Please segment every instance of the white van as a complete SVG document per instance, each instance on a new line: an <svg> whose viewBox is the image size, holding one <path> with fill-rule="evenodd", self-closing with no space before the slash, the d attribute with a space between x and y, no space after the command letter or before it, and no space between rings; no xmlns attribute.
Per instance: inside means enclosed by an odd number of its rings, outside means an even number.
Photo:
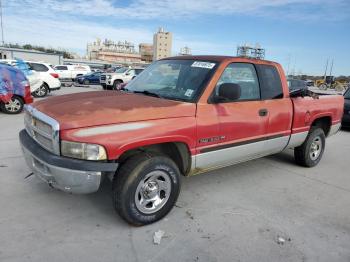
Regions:
<svg viewBox="0 0 350 262"><path fill-rule="evenodd" d="M91 70L90 66L86 65L56 65L54 68L57 73L59 74L59 78L62 80L70 80L74 81L74 80L77 76L84 75L91 72Z"/></svg>

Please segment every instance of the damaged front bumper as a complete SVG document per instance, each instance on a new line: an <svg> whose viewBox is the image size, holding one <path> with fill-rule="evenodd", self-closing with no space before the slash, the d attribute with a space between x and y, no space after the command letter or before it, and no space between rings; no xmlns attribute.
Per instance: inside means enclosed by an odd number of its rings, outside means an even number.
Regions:
<svg viewBox="0 0 350 262"><path fill-rule="evenodd" d="M118 163L112 163L92 161L82 160L76 159L55 155L44 149L39 145L29 136L25 130L22 130L19 135L22 150L27 164L35 175L46 182L51 186L60 190L71 193L83 194L96 192L99 188L103 175L107 173L114 173L118 167Z"/></svg>

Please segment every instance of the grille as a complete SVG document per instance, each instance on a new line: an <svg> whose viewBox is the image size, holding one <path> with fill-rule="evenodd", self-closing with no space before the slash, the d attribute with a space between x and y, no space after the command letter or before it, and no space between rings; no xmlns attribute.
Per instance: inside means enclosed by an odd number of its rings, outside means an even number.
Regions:
<svg viewBox="0 0 350 262"><path fill-rule="evenodd" d="M25 111L25 115L24 119L26 131L38 144L47 150L56 154L59 154L59 147L57 134L57 130L55 130L52 124L53 123L57 122L40 112L36 110L31 107Z"/></svg>
<svg viewBox="0 0 350 262"><path fill-rule="evenodd" d="M100 80L106 80L106 75L101 75Z"/></svg>

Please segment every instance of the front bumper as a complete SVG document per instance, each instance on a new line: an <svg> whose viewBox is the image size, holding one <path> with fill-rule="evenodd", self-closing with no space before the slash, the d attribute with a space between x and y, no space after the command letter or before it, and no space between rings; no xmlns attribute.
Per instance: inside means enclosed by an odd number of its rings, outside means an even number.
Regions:
<svg viewBox="0 0 350 262"><path fill-rule="evenodd" d="M40 146L29 136L25 130L22 130L19 135L21 145L24 157L28 165L36 176L46 182L51 186L60 190L71 193L83 194L96 192L99 188L103 175L107 173L114 173L118 167L118 163L112 163L93 161L74 159L55 155L44 149Z"/></svg>

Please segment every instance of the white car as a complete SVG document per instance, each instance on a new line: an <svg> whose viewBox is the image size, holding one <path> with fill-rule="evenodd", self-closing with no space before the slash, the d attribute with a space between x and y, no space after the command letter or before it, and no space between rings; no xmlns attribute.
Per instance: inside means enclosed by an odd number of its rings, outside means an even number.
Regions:
<svg viewBox="0 0 350 262"><path fill-rule="evenodd" d="M59 78L62 80L65 80L74 81L77 76L84 75L91 72L91 70L90 66L84 65L56 65L54 68L57 73L59 74Z"/></svg>
<svg viewBox="0 0 350 262"><path fill-rule="evenodd" d="M58 75L52 67L48 63L40 62L26 61L22 61L26 63L31 71L26 76L30 84L30 88L31 92L34 97L45 97L49 92L60 89L61 83L59 79L58 80ZM12 60L8 59L6 60L2 60L0 61L16 67L17 67L18 60Z"/></svg>
<svg viewBox="0 0 350 262"><path fill-rule="evenodd" d="M133 79L145 69L141 68L132 68L122 67L117 70L113 73L107 73L101 74L100 81L101 86L102 85L103 89L110 90L116 90L120 84L125 83L127 83Z"/></svg>
<svg viewBox="0 0 350 262"><path fill-rule="evenodd" d="M39 89L36 90L33 94L33 96L38 97L44 97L50 92L55 90L59 90L61 87L61 82L60 82L58 73L47 63L39 62L26 61L32 70L38 73L39 73L40 77L43 82Z"/></svg>

